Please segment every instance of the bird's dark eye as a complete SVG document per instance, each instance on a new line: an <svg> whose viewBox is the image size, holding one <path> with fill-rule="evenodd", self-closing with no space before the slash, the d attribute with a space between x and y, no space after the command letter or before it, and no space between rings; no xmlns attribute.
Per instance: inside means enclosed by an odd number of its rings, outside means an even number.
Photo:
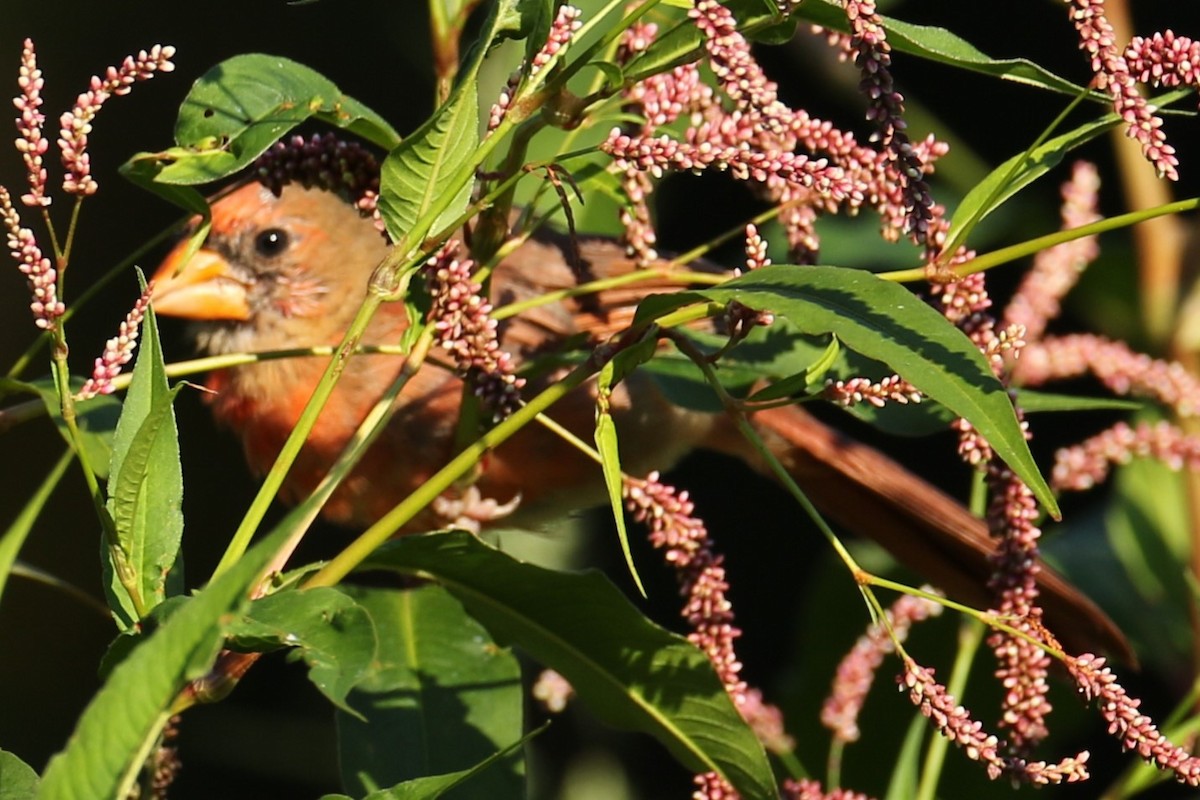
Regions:
<svg viewBox="0 0 1200 800"><path fill-rule="evenodd" d="M284 230L277 228L271 228L259 232L255 238L254 247L257 254L267 258L272 258L280 255L289 247L290 241L288 233Z"/></svg>

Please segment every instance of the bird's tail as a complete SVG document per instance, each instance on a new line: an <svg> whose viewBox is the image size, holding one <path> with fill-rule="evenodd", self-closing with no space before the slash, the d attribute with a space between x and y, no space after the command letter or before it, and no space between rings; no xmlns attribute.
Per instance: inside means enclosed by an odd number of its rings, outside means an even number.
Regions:
<svg viewBox="0 0 1200 800"><path fill-rule="evenodd" d="M971 514L959 502L875 449L838 432L796 406L758 412L752 419L767 445L823 515L843 527L874 539L903 564L957 600L980 608L991 605L988 583L992 568L989 558L996 546L983 521ZM1045 624L1069 652L1106 652L1132 663L1135 658L1123 633L1094 602L1047 565L1039 564L1038 583ZM715 436L710 446L739 456L763 472L770 472L763 458L737 433L728 428Z"/></svg>

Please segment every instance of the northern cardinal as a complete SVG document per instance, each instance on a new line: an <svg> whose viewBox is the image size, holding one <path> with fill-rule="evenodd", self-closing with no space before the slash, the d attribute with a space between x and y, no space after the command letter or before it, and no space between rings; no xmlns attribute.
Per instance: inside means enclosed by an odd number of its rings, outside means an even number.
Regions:
<svg viewBox="0 0 1200 800"><path fill-rule="evenodd" d="M213 354L263 351L338 343L357 309L372 271L386 253L386 244L374 226L335 193L289 185L278 196L253 181L220 198L212 207L212 229L205 245L185 264L183 243L172 252L157 273L154 306L158 314L190 318L199 348ZM795 406L757 413L753 420L773 450L822 512L851 530L877 540L900 561L958 599L986 606L991 542L984 524L950 497L875 450L828 427ZM376 520L441 467L454 453L463 383L450 371L426 364L407 387L385 432L325 507L327 518L360 527ZM516 524L596 504L604 498L600 468L540 425L526 428L490 455L475 484L482 496L502 503L520 495ZM272 464L326 365L325 358L295 358L260 362L214 373L208 380L215 417L241 435L251 468L262 473ZM622 467L633 475L668 467L694 448L709 448L739 456L761 470L760 459L723 415L703 413L671 405L649 377L636 373L619 386L611 404L622 445ZM398 356L367 355L352 358L284 486L285 499L296 500L311 491L400 367ZM506 322L501 343L518 359L584 332L599 339L625 323L644 288L602 294L597 301L567 301L543 307ZM1047 623L1069 647L1129 654L1125 638L1101 610L1058 575L1043 566L1040 582ZM492 296L509 303L577 283L562 242L547 237L524 244L498 266L492 280ZM617 275L635 268L616 242L594 238L579 242L580 254L594 277ZM554 406L550 415L589 440L595 413L594 393L582 388ZM385 303L363 340L367 344L395 344L408 324L402 303ZM439 521L428 516L419 523L432 528Z"/></svg>

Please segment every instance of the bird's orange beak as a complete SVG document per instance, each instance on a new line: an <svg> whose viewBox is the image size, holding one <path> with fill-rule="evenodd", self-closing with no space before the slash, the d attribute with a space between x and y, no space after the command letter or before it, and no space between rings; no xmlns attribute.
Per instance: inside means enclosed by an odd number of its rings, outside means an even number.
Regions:
<svg viewBox="0 0 1200 800"><path fill-rule="evenodd" d="M202 248L187 259L188 243L185 239L172 251L154 275L153 307L157 314L200 320L248 320L251 315L247 285L237 277L229 262L213 250Z"/></svg>

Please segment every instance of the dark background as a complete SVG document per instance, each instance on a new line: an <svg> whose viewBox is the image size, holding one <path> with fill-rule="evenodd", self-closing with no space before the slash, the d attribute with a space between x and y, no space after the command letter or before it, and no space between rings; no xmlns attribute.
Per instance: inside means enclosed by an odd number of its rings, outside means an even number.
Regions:
<svg viewBox="0 0 1200 800"><path fill-rule="evenodd" d="M218 60L251 50L285 55L309 65L382 114L402 133L415 129L433 106L423 3L344 0L291 5L274 0L176 5L143 1L92 7L60 0L8 2L1 13L0 54L13 94L22 38L35 39L46 84L47 133L95 71L155 42L177 45L176 70L111 101L98 118L90 152L101 192L85 205L66 300L176 218L178 212L120 179L115 168L134 152L169 146L176 107L192 81ZM692 488L728 561L748 677L785 705L804 760L818 769L826 743L814 720L836 660L865 621L854 590L814 536L796 536L794 508L771 486L721 458L695 457L673 479ZM337 788L330 710L308 685L300 668L269 659L253 671L228 702L187 714L182 738L184 766L174 797L314 797ZM39 769L64 743L80 710L98 687L96 664L115 631L109 621L59 591L14 577L0 603L0 744ZM1062 98L898 56L895 73L901 90L941 119L936 130L955 133L940 195L951 199L986 169L1026 147L1062 106ZM539 744L536 764L548 777L538 787L539 797L687 797L689 781L657 747L603 729L574 712ZM207 576L254 490L233 437L214 429L197 397L185 392L178 406L186 483L186 555L190 586ZM891 3L886 11L904 19L946 26L993 55L1025 55L1075 81L1086 82L1086 66L1061 2ZM55 495L20 558L99 597L97 528L80 477L73 472ZM752 199L726 179L685 177L668 181L659 199L663 250L682 250L743 220ZM851 71L830 69L811 41L760 53L788 102L862 132ZM62 451L46 421L35 421L0 436L0 524L7 525ZM137 291L132 274L117 281L71 323L72 363L83 374L125 313ZM891 693L882 691L867 722L885 731L884 744L852 748L845 773L856 785L880 793L891 762L892 746L912 713ZM1013 205L985 235L1006 243L1055 229L1058 173ZM30 343L32 332L22 280L14 266L6 277L0 268L0 364L8 364ZM849 428L960 489L967 484L948 437L920 443L877 437L851 422ZM1200 33L1200 11L1194 3L1138 0L1136 29L1143 34L1169 26L1182 33ZM1093 716L1055 743L1056 754L1091 745L1097 774L1119 767L1115 742L1094 739L1101 727ZM1200 169L1191 157L1198 127L1192 120L1171 120L1167 134L1181 153L1180 198L1198 193ZM594 524L571 560L607 564L622 579L615 544ZM670 577L643 554L658 619L671 622L675 600ZM1106 238L1102 272L1118 287L1128 284L1128 245L1117 235ZM949 785L1007 796L1008 786L986 785L980 771L952 753ZM1170 707L1178 687L1152 673L1145 681L1150 711L1161 716ZM24 183L18 156L12 151L0 160L0 181L18 195ZM830 236L825 263L855 263L854 240ZM953 622L944 622L922 640L930 653L953 638ZM165 325L168 359L191 355L177 329ZM1124 211L1118 186L1108 184L1103 195L1107 214ZM1109 142L1100 139L1085 151L1107 173ZM1038 442L1040 454L1077 431L1057 429ZM1015 282L1017 269L997 273L999 291ZM324 547L332 549L346 534L327 530ZM60 200L51 210L61 225L68 205ZM1111 420L1090 417L1083 425L1095 429ZM1068 796L1095 797L1096 785ZM979 708L994 708L991 698L979 694ZM565 771L567 789L554 788Z"/></svg>

